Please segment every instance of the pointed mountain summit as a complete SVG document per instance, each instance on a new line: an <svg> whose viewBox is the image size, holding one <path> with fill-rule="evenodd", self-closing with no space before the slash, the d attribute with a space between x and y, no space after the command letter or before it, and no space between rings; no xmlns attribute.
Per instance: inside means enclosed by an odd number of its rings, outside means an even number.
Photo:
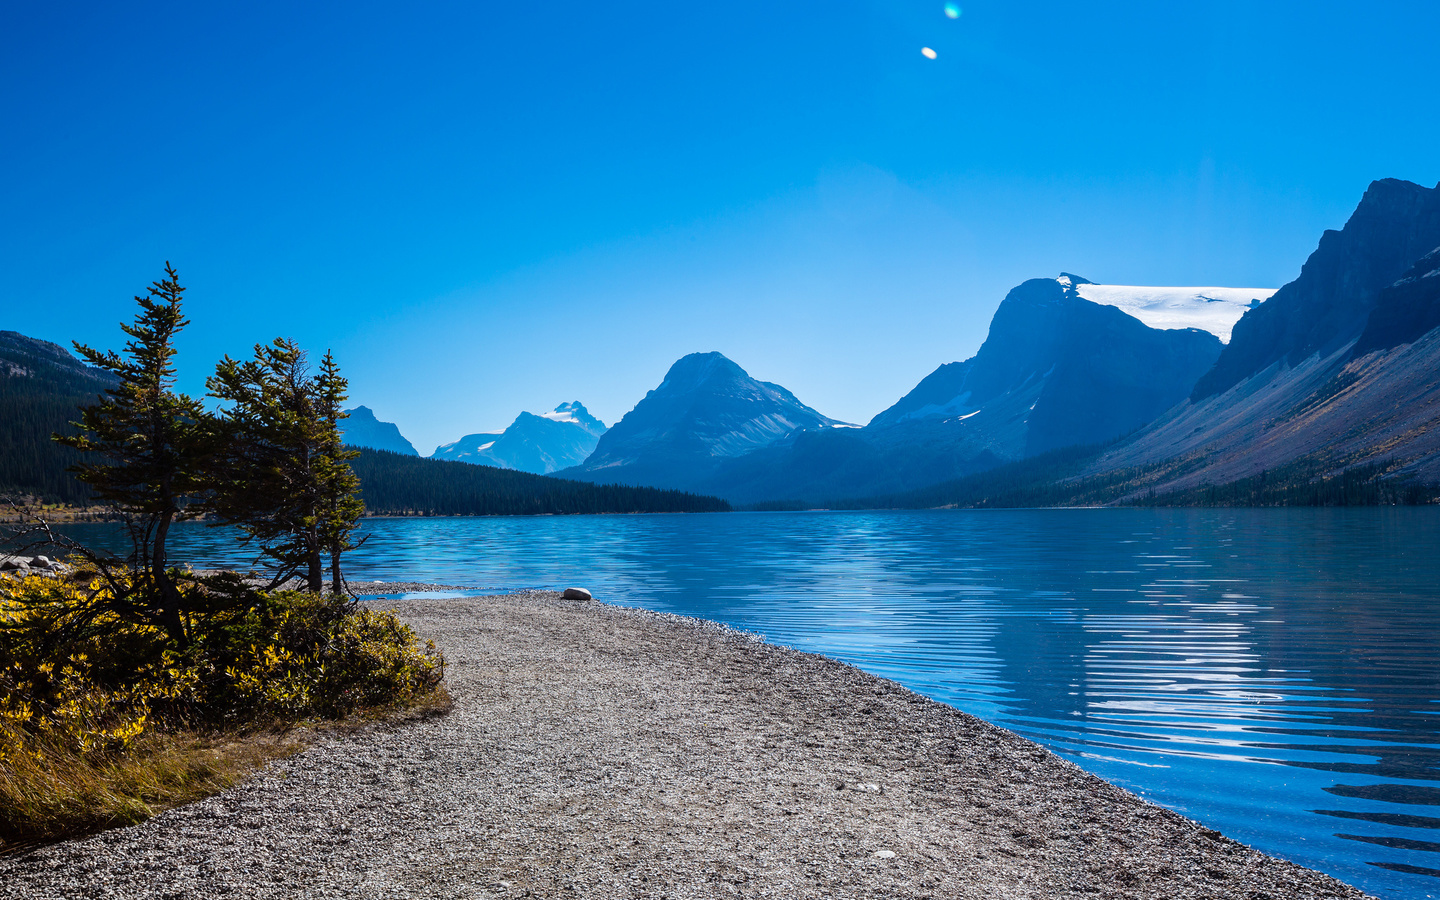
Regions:
<svg viewBox="0 0 1440 900"><path fill-rule="evenodd" d="M430 458L459 461L541 474L547 474L584 462L607 429L603 422L591 415L578 400L561 404L551 412L540 414L522 412L504 432L497 434L473 434L437 448Z"/></svg>
<svg viewBox="0 0 1440 900"><path fill-rule="evenodd" d="M419 455L415 448L401 433L395 424L378 420L372 410L363 405L347 411L347 417L341 421L340 426L344 442L348 445L389 451L414 456Z"/></svg>
<svg viewBox="0 0 1440 900"><path fill-rule="evenodd" d="M736 457L769 445L795 432L845 425L805 405L784 387L752 378L745 370L718 352L689 354L673 364L658 387L651 391L602 437L584 465L564 473L568 478L670 487L690 487L705 479L720 460Z"/></svg>
<svg viewBox="0 0 1440 900"><path fill-rule="evenodd" d="M1002 458L1020 458L1064 446L1105 441L1146 424L1184 398L1221 353L1221 339L1212 331L1196 327L1152 328L1121 305L1086 300L1083 290L1100 287L1070 275L1054 279L1032 279L1011 290L995 313L985 342L971 360L941 366L895 405L874 417L867 430L913 432L917 425L972 446L974 455L987 450ZM1145 288L1150 294L1183 298L1193 290ZM1173 306L1170 322L1186 321ZM1111 300L1123 295L1112 289Z"/></svg>

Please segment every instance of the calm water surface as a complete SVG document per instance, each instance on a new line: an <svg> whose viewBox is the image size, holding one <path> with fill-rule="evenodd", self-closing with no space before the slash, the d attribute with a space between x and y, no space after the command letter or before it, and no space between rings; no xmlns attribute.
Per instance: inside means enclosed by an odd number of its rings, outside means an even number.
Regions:
<svg viewBox="0 0 1440 900"><path fill-rule="evenodd" d="M493 590L581 585L606 601L703 617L764 634L769 640L840 658L1034 739L1093 772L1267 852L1318 868L1383 897L1433 897L1440 890L1440 510L1080 510L811 513L369 520L370 541L349 567L356 579L419 580ZM219 531L186 527L180 538L212 564L244 564ZM101 542L100 525L77 530Z"/></svg>

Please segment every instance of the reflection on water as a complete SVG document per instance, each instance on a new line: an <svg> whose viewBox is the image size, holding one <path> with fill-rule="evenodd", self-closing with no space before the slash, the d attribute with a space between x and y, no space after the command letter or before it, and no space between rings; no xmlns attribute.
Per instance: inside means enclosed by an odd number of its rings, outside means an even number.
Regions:
<svg viewBox="0 0 1440 900"><path fill-rule="evenodd" d="M370 543L354 559L354 578L437 582L488 590L585 585L603 600L700 616L765 634L770 640L838 657L1033 738L1094 772L1261 849L1326 871L1384 897L1429 897L1440 889L1440 511L1412 510L1121 510L805 513L537 518L369 520ZM220 532L195 526L180 535L209 564L246 564ZM103 541L99 526L75 529Z"/></svg>

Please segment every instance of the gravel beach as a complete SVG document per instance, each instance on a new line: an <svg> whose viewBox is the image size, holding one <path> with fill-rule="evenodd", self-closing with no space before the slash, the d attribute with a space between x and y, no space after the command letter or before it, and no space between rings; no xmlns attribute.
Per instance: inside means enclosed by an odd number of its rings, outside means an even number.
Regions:
<svg viewBox="0 0 1440 900"><path fill-rule="evenodd" d="M233 898L736 897L815 898L1360 898L1364 894L1321 874L1265 856L1106 783L1020 737L835 661L767 644L713 624L539 593L393 603L416 629L444 649L454 710L442 717L332 736L227 792L143 824L0 859L0 898Z"/></svg>

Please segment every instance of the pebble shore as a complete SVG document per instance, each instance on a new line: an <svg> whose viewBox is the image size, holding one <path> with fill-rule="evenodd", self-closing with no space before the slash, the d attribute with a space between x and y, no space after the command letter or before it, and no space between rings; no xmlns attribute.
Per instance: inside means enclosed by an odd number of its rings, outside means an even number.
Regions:
<svg viewBox="0 0 1440 900"><path fill-rule="evenodd" d="M0 859L0 897L7 898L701 898L1227 898L1269 900L1365 897L1334 879L1249 849L1080 770L1031 742L845 664L773 645L711 623L538 593L395 603L405 619L444 650L454 707L446 716L333 736L224 793L135 826ZM437 588L392 585L373 594Z"/></svg>

